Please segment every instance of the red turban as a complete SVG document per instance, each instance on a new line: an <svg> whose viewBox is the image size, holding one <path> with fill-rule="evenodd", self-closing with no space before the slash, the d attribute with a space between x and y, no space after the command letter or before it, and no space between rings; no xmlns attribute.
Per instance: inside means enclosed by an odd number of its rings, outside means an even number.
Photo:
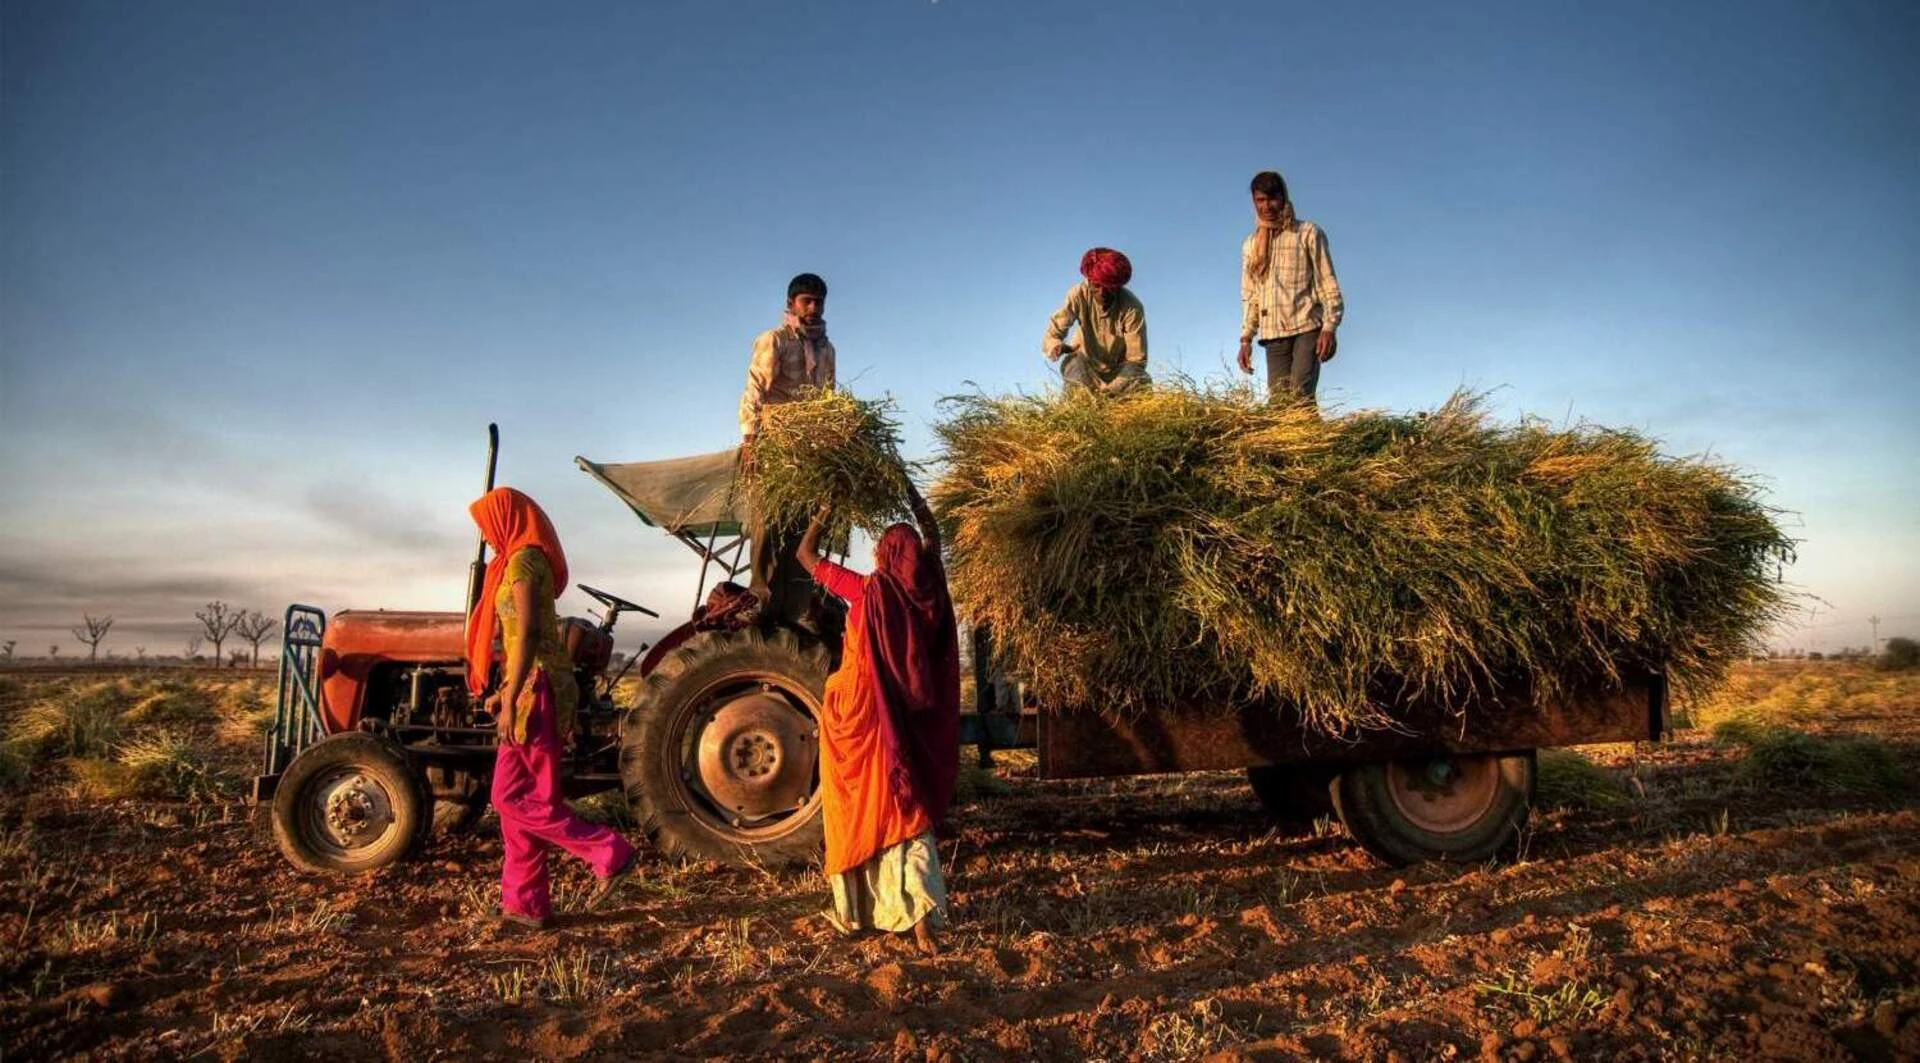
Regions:
<svg viewBox="0 0 1920 1063"><path fill-rule="evenodd" d="M1129 282L1133 271L1130 262L1122 252L1110 248L1096 247L1086 252L1081 261L1080 272L1093 285L1102 289L1113 289L1123 286Z"/></svg>

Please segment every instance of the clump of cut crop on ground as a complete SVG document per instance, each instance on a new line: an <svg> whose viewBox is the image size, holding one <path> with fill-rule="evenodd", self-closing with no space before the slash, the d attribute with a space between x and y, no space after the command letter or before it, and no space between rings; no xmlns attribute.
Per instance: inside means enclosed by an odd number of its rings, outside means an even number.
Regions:
<svg viewBox="0 0 1920 1063"><path fill-rule="evenodd" d="M749 504L780 526L805 525L824 504L832 505L834 532L856 526L874 535L894 521L909 518L907 499L908 471L899 454L897 410L891 400L861 400L844 391L829 390L799 400L767 406L752 446L751 472L746 481Z"/></svg>
<svg viewBox="0 0 1920 1063"><path fill-rule="evenodd" d="M1874 736L1853 734L1818 735L1749 717L1735 716L1719 723L1713 730L1715 741L1742 749L1743 755L1735 770L1737 778L1756 787L1774 787L1831 789L1864 796L1888 797L1905 792L1910 785L1894 748Z"/></svg>
<svg viewBox="0 0 1920 1063"><path fill-rule="evenodd" d="M5 742L19 753L35 761L55 757L106 756L123 730L122 702L116 683L106 682L54 689L22 710L6 727Z"/></svg>
<svg viewBox="0 0 1920 1063"><path fill-rule="evenodd" d="M191 682L174 679L159 679L143 685L124 683L115 692L129 704L123 716L128 723L137 725L199 722L214 718L214 704L207 691Z"/></svg>
<svg viewBox="0 0 1920 1063"><path fill-rule="evenodd" d="M1536 802L1539 806L1584 809L1603 809L1626 804L1627 794L1612 772L1576 751L1567 749L1549 749L1538 751L1536 763Z"/></svg>
<svg viewBox="0 0 1920 1063"><path fill-rule="evenodd" d="M222 744L239 747L257 746L261 743L275 716L271 687L263 680L248 679L230 683L219 690L214 700L218 722L215 728L215 738Z"/></svg>
<svg viewBox="0 0 1920 1063"><path fill-rule="evenodd" d="M1603 427L1492 423L1477 395L1457 394L1431 414L1353 413L1325 418L1301 404L1266 405L1248 389L1201 388L1177 382L1117 401L1086 395L956 398L939 430L945 467L932 498L947 528L954 600L971 621L990 624L1004 658L1049 706L1090 706L1121 718L1173 706L1260 698L1294 711L1309 730L1344 735L1393 724L1393 706L1430 701L1466 710L1517 701L1546 705L1589 690L1618 688L1628 675L1662 668L1681 692L1709 688L1787 604L1776 573L1792 551L1750 479L1712 460L1666 458L1646 436Z"/></svg>
<svg viewBox="0 0 1920 1063"><path fill-rule="evenodd" d="M174 731L163 730L145 733L121 744L116 751L115 760L128 771L131 788L140 795L186 799L217 797L223 788L221 778L189 737Z"/></svg>

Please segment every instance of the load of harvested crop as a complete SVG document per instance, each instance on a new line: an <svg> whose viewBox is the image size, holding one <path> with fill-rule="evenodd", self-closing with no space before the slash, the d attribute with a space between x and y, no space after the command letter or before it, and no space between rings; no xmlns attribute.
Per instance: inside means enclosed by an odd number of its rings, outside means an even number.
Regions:
<svg viewBox="0 0 1920 1063"><path fill-rule="evenodd" d="M1086 395L958 399L941 432L945 467L931 497L949 531L951 590L965 617L990 624L1003 655L1045 705L1092 708L1116 716L1259 697L1297 713L1308 730L1339 735L1392 724L1393 706L1420 700L1471 709L1517 691L1544 705L1568 693L1618 686L1622 675L1662 668L1682 690L1711 683L1784 608L1776 571L1792 550L1751 481L1721 463L1661 456L1654 442L1628 430L1493 424L1474 395L1458 395L1429 415L1357 412L1324 419L1304 405L1267 406L1246 389L1203 389L1175 384L1117 402Z"/></svg>
<svg viewBox="0 0 1920 1063"><path fill-rule="evenodd" d="M907 468L899 455L897 411L891 400L861 400L844 391L827 390L799 400L764 407L761 426L755 435L746 487L749 503L779 525L803 525L825 504L831 505L837 532L854 525L874 534L896 519L910 519L906 500Z"/></svg>

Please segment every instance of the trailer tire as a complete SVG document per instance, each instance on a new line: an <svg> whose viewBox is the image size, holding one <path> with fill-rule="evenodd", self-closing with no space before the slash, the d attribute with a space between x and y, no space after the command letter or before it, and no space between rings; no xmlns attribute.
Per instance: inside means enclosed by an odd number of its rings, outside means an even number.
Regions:
<svg viewBox="0 0 1920 1063"><path fill-rule="evenodd" d="M355 873L387 866L419 850L433 824L433 793L422 772L413 768L397 745L370 734L355 732L328 737L307 748L287 767L272 801L272 830L282 854L298 869L314 873Z"/></svg>
<svg viewBox="0 0 1920 1063"><path fill-rule="evenodd" d="M1282 766L1253 766L1246 769L1247 779L1256 797L1266 811L1279 826L1298 832L1308 831L1316 820L1335 813L1331 790L1336 774L1331 769L1298 765Z"/></svg>
<svg viewBox="0 0 1920 1063"><path fill-rule="evenodd" d="M1478 863L1498 854L1514 841L1529 815L1535 776L1535 755L1531 750L1519 753L1456 755L1370 763L1343 770L1332 788L1335 806L1348 831L1374 856L1395 867L1427 860Z"/></svg>
<svg viewBox="0 0 1920 1063"><path fill-rule="evenodd" d="M624 725L620 772L632 810L656 846L667 855L776 867L803 865L820 860L824 837L818 781L818 715L830 661L825 647L782 629L769 634L750 630L699 633L669 653L647 677Z"/></svg>

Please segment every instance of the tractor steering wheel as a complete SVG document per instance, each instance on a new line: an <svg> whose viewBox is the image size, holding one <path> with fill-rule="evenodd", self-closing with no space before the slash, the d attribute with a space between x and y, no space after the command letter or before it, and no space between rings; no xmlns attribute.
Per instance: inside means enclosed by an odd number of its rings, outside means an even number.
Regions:
<svg viewBox="0 0 1920 1063"><path fill-rule="evenodd" d="M647 608L612 594L584 584L576 584L578 589L594 599L613 612L626 611L637 612L657 619L659 614Z"/></svg>

